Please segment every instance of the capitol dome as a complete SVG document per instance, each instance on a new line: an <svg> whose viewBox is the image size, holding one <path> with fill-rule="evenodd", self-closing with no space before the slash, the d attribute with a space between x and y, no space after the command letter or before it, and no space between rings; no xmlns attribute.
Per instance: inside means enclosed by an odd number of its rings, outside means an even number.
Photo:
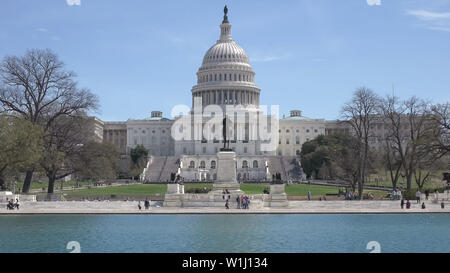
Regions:
<svg viewBox="0 0 450 273"><path fill-rule="evenodd" d="M192 103L194 106L194 98L201 97L203 107L211 104L222 105L230 105L259 106L260 89L255 85L254 80L255 73L252 68L248 56L242 47L232 40L231 33L231 25L228 20L227 13L228 11L225 5L224 14L224 18L220 27L220 38L205 54L202 64L197 73L197 84L192 89Z"/></svg>
<svg viewBox="0 0 450 273"><path fill-rule="evenodd" d="M250 65L249 59L244 49L234 42L233 40L229 41L220 41L220 40L208 50L204 56L202 66L223 64L232 63L238 63L251 66Z"/></svg>

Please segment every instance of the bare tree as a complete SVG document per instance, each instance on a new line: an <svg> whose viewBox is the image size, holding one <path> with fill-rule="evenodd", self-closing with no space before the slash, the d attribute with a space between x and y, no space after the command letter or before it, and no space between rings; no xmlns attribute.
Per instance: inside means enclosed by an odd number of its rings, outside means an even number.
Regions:
<svg viewBox="0 0 450 273"><path fill-rule="evenodd" d="M44 138L45 152L40 164L45 173L48 178L48 193L53 193L55 181L76 173L79 169L80 164L78 163L83 150L83 146L90 141L89 132L89 126L86 124L90 121L82 114L75 116L61 116L54 120L49 128L45 137Z"/></svg>
<svg viewBox="0 0 450 273"><path fill-rule="evenodd" d="M88 90L78 88L75 79L75 73L65 70L63 62L50 50L33 49L28 51L23 57L11 56L6 56L0 66L0 113L12 113L20 115L24 118L36 124L42 125L46 133L57 118L64 116L71 116L81 111L88 111L96 109L98 104L98 100L96 96ZM34 168L30 168L27 172L22 191L25 193L29 191Z"/></svg>
<svg viewBox="0 0 450 273"><path fill-rule="evenodd" d="M401 175L401 171L405 158L405 154L406 150L404 149L408 140L404 129L405 115L405 109L401 101L396 96L389 96L381 101L379 110L385 127L385 135L380 137L384 138L385 147L384 145L385 160L386 158L385 165L389 171L392 184L394 189L396 188L399 179Z"/></svg>
<svg viewBox="0 0 450 273"><path fill-rule="evenodd" d="M379 101L379 97L371 90L362 86L355 91L351 100L344 105L341 111L342 116L349 123L358 142L357 148L358 162L357 160L358 180L358 186L359 198L363 199L363 190L369 166L370 140L374 137L373 130L373 126L378 113Z"/></svg>
<svg viewBox="0 0 450 273"><path fill-rule="evenodd" d="M405 129L407 140L406 145L404 149L403 170L405 174L407 189L411 189L412 180L419 165L421 160L423 160L427 153L426 148L429 143L433 141L433 137L431 129L433 129L430 117L430 103L414 96L404 102L405 114ZM427 156L427 159L431 164L436 158Z"/></svg>
<svg viewBox="0 0 450 273"><path fill-rule="evenodd" d="M431 116L432 122L438 125L434 127L435 142L431 143L430 150L434 152L438 157L442 157L450 155L450 103L446 102L448 103L438 104L431 107Z"/></svg>

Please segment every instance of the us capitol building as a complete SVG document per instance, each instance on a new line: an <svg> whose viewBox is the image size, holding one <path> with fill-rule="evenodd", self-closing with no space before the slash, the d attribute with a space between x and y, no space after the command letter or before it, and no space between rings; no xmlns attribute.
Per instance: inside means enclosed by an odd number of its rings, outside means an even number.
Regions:
<svg viewBox="0 0 450 273"><path fill-rule="evenodd" d="M125 173L130 165L129 151L138 145L142 145L149 150L149 161L140 178L147 181L171 181L175 172L186 181L212 181L216 179L217 152L224 145L221 135L222 116L229 120L231 134L229 146L237 155L237 177L238 181L259 180L273 180L274 174L279 173L283 180L293 179L297 180L303 178L299 158L302 144L320 135L350 129L335 121L326 121L322 119L314 119L303 116L301 110L290 110L290 116L278 119L278 115L267 115L260 107L261 90L255 83L255 74L247 54L231 37L231 26L227 16L228 11L225 6L223 22L220 26L220 38L205 54L201 65L197 72L197 84L192 87L192 110L172 119L166 118L161 111L152 111L150 117L142 119L130 119L118 122L105 122L97 119L97 133L106 142L113 143L121 153L121 169ZM261 129L268 130L272 130L271 136L274 145L270 149L264 148L265 141L257 137ZM229 115L228 108L236 109Z"/></svg>

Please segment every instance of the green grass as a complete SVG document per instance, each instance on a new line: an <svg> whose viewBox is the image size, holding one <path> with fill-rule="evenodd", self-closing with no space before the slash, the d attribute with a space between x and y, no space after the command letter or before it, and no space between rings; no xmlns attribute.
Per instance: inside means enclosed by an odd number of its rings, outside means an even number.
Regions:
<svg viewBox="0 0 450 273"><path fill-rule="evenodd" d="M144 195L161 194L165 194L167 191L167 185L163 184L139 184L137 185L132 185L116 186L96 188L75 190L69 191L65 191L66 194L74 196L91 196L114 195Z"/></svg>
<svg viewBox="0 0 450 273"><path fill-rule="evenodd" d="M96 188L65 191L64 193L73 196L92 196L115 195L141 195L164 194L167 192L167 185L163 184L139 184L135 185L128 185ZM289 195L299 195L306 196L308 191L311 191L311 195L314 196L330 194L338 194L338 187L313 185L297 184L292 184L290 185L286 185L286 193ZM246 194L262 194L265 188L270 188L270 184L241 184L240 187ZM213 184L185 184L185 191L195 188L206 188L211 189ZM376 195L386 195L386 192L382 191L369 190L365 190L365 194L370 192Z"/></svg>
<svg viewBox="0 0 450 273"><path fill-rule="evenodd" d="M285 186L286 194L291 195L299 195L306 196L309 189L311 191L311 195L324 195L328 193L338 194L338 187L326 186L311 185L299 184L291 184ZM242 184L241 189L247 194L262 194L265 187L266 188L270 188L270 184Z"/></svg>
<svg viewBox="0 0 450 273"><path fill-rule="evenodd" d="M66 181L68 182L63 182L63 187L75 186L77 183L81 186L89 185L93 185L95 183L93 182L86 182ZM45 191L46 191L48 187L48 182L32 182L30 188L31 189L43 189L44 187ZM56 190L60 189L61 183L62 182L55 182L55 190ZM23 187L23 182L18 182L16 188L16 189L20 188L21 190Z"/></svg>
<svg viewBox="0 0 450 273"><path fill-rule="evenodd" d="M239 188L247 194L263 194L264 189L266 188L270 189L270 185L268 184L241 184Z"/></svg>

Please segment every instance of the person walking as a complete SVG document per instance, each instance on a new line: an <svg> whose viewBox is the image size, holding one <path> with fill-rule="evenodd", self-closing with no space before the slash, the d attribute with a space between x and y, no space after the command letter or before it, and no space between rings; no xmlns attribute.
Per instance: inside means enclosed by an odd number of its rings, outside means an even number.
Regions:
<svg viewBox="0 0 450 273"><path fill-rule="evenodd" d="M420 205L421 193L418 189L415 195L416 195L416 199L418 205L419 203Z"/></svg>
<svg viewBox="0 0 450 273"><path fill-rule="evenodd" d="M148 210L150 206L150 202L147 198L144 203L145 209Z"/></svg>
<svg viewBox="0 0 450 273"><path fill-rule="evenodd" d="M429 190L427 189L426 188L425 193L426 200L428 200L429 196Z"/></svg>
<svg viewBox="0 0 450 273"><path fill-rule="evenodd" d="M308 189L307 196L308 200L311 200L311 193Z"/></svg>
<svg viewBox="0 0 450 273"><path fill-rule="evenodd" d="M240 199L239 194L236 198L237 205L237 209L240 209L241 208L240 203Z"/></svg>
<svg viewBox="0 0 450 273"><path fill-rule="evenodd" d="M138 208L140 211L142 207L141 206L141 202L139 200L138 204Z"/></svg>
<svg viewBox="0 0 450 273"><path fill-rule="evenodd" d="M400 203L401 207L401 209L403 209L405 204L404 199L402 198Z"/></svg>
<svg viewBox="0 0 450 273"><path fill-rule="evenodd" d="M229 209L229 202L227 198L225 205L226 209Z"/></svg>
<svg viewBox="0 0 450 273"><path fill-rule="evenodd" d="M16 203L15 201L14 207L18 209L16 210L19 210L19 205L20 207L19 201L16 197Z"/></svg>

